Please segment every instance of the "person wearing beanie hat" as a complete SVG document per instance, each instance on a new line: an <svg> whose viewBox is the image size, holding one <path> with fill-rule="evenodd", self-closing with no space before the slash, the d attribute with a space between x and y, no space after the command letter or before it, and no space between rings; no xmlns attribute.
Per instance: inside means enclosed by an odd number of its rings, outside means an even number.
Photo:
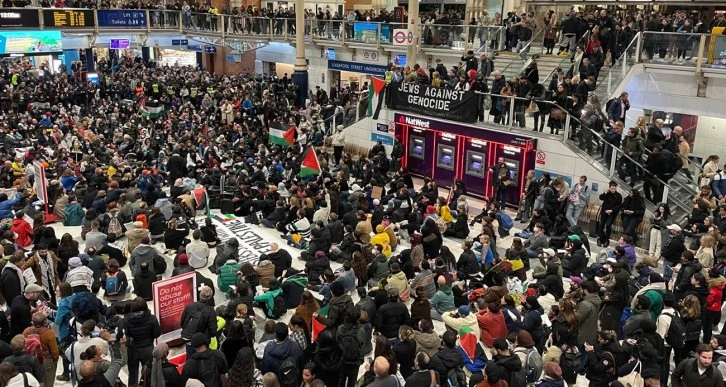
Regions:
<svg viewBox="0 0 726 387"><path fill-rule="evenodd" d="M65 282L69 283L73 289L74 293L86 291L90 291L94 282L94 274L92 270L83 265L81 258L77 257L72 257L68 262L69 270L65 276Z"/></svg>
<svg viewBox="0 0 726 387"><path fill-rule="evenodd" d="M544 379L547 380L558 381L562 382L562 370L558 363L552 362L547 362L544 366ZM557 384L548 384L545 386L552 387L557 386ZM543 386L542 384L538 384L538 386ZM559 385L564 385L563 383Z"/></svg>
<svg viewBox="0 0 726 387"><path fill-rule="evenodd" d="M441 316L447 328L457 332L464 327L470 329L479 340L481 336L481 330L477 319L477 315L471 312L469 306L465 305L461 305L459 308L449 312L446 312Z"/></svg>

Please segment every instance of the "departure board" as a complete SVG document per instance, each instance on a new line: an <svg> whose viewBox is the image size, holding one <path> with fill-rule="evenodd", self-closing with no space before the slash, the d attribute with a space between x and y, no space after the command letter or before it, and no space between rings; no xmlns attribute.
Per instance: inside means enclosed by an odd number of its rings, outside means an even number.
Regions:
<svg viewBox="0 0 726 387"><path fill-rule="evenodd" d="M43 16L45 27L72 28L76 28L95 27L95 21L94 12L91 10L43 10Z"/></svg>

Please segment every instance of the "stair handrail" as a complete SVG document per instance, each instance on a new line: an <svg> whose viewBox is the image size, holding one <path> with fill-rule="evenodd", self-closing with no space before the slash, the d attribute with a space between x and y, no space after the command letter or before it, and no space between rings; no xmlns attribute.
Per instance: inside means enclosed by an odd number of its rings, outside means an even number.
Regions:
<svg viewBox="0 0 726 387"><path fill-rule="evenodd" d="M560 62L560 65L556 66L545 78L541 83L543 86L548 84L548 83L554 75L557 68L563 68L562 63L564 63L568 60L572 61L573 64L570 67L574 66L574 59L575 53L574 48L571 48L572 56L570 56L570 53L564 56ZM579 46L586 42L592 32L588 31L575 43L575 47Z"/></svg>

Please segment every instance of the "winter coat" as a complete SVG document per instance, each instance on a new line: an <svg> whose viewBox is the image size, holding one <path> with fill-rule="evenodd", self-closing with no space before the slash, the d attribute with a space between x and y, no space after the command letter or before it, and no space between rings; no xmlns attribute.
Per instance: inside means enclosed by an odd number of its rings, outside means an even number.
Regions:
<svg viewBox="0 0 726 387"><path fill-rule="evenodd" d="M435 370L441 375L447 375L450 370L456 368L461 369L463 366L463 362L462 357L458 350L455 348L442 347L435 355L431 357L429 368Z"/></svg>
<svg viewBox="0 0 726 387"><path fill-rule="evenodd" d="M351 298L348 294L343 294L342 296L332 297L328 305L328 312L327 316L319 315L317 319L327 327L334 329L343 324L346 310L354 305Z"/></svg>
<svg viewBox="0 0 726 387"><path fill-rule="evenodd" d="M589 343L595 343L597 338L597 332L598 314L601 303L600 297L596 294L588 294L576 305L575 314L579 322L578 339L578 344Z"/></svg>
<svg viewBox="0 0 726 387"><path fill-rule="evenodd" d="M411 318L407 305L401 302L390 302L389 302L380 307L376 313L375 326L376 330L388 338L394 338L398 337L399 327L404 324L409 325Z"/></svg>
<svg viewBox="0 0 726 387"><path fill-rule="evenodd" d="M240 264L232 260L228 260L219 270L217 281L217 285L222 292L226 293L230 291L230 286L236 284L238 280L237 277L237 273L240 269Z"/></svg>
<svg viewBox="0 0 726 387"><path fill-rule="evenodd" d="M414 332L415 336L414 338L417 344L416 353L423 351L432 357L437 353L441 344L441 339L435 332L427 333L415 330Z"/></svg>
<svg viewBox="0 0 726 387"><path fill-rule="evenodd" d="M723 293L724 288L726 285L726 280L723 276L719 276L719 277L708 279L709 289L709 294L706 301L706 309L709 311L720 312L722 303Z"/></svg>
<svg viewBox="0 0 726 387"><path fill-rule="evenodd" d="M480 334L482 342L489 348L493 348L493 341L498 338L502 338L506 337L508 332L504 316L500 311L495 313L488 309L484 309L477 317L478 324L480 329Z"/></svg>
<svg viewBox="0 0 726 387"><path fill-rule="evenodd" d="M85 214L83 209L79 203L71 203L66 206L64 221L63 226L81 226L83 218Z"/></svg>
<svg viewBox="0 0 726 387"><path fill-rule="evenodd" d="M275 265L268 260L260 261L255 269L260 281L260 285L264 288L269 288L269 281L275 278L274 276L275 272Z"/></svg>
<svg viewBox="0 0 726 387"><path fill-rule="evenodd" d="M133 338L134 346L136 348L142 348L154 346L154 340L160 336L160 326L156 317L150 313L142 312L134 312L126 315L124 318L125 333L128 337Z"/></svg>
<svg viewBox="0 0 726 387"><path fill-rule="evenodd" d="M430 300L431 308L435 310L440 314L451 311L455 309L454 298L451 287L447 285L443 285L436 291L434 295Z"/></svg>

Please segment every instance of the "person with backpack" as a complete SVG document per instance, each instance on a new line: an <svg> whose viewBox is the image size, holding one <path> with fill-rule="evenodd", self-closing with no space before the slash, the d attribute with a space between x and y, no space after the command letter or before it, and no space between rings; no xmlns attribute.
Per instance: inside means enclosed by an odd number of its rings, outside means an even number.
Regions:
<svg viewBox="0 0 726 387"><path fill-rule="evenodd" d="M528 331L522 329L517 334L516 344L513 350L513 353L518 356L522 364L525 380L528 385L537 381L542 373L543 367L542 357L535 347L535 343L532 337Z"/></svg>
<svg viewBox="0 0 726 387"><path fill-rule="evenodd" d="M144 365L150 363L153 359L153 354L154 340L160 336L160 326L156 317L150 312L145 299L141 297L137 297L132 301L131 313L126 314L122 324L127 339L132 339L132 351L130 351L128 358L128 387L137 387L139 380L139 364Z"/></svg>
<svg viewBox="0 0 726 387"><path fill-rule="evenodd" d="M503 374L503 378L507 381L510 387L525 387L526 385L525 371L519 357L511 352L507 340L503 338L495 339L493 347L496 352L492 359L494 363L498 365Z"/></svg>
<svg viewBox="0 0 726 387"><path fill-rule="evenodd" d="M201 333L205 335L207 339L208 344L212 337L216 337L217 329L217 317L213 307L213 289L207 286L203 286L199 293L199 300L186 305L181 317L182 327L181 337L186 342L187 356L188 360L195 353L196 347L191 344L192 336L196 333Z"/></svg>
<svg viewBox="0 0 726 387"><path fill-rule="evenodd" d="M41 384L45 383L45 376L46 374L41 363L36 355L39 354L42 356L42 348L38 348L38 343L36 342L31 349L39 351L32 355L26 352L26 339L21 333L12 338L10 345L13 351L13 355L5 358L4 361L13 364L18 371L22 373L29 373L36 377L36 378Z"/></svg>
<svg viewBox="0 0 726 387"><path fill-rule="evenodd" d="M455 371L463 372L463 358L456 347L457 335L452 331L448 330L442 335L441 348L432 356L429 368L434 370L444 377L448 380L450 372ZM454 384L455 387L459 387L458 385Z"/></svg>
<svg viewBox="0 0 726 387"><path fill-rule="evenodd" d="M104 296L113 301L122 299L129 290L128 280L124 271L120 270L119 263L114 259L109 259L108 264L108 268L101 278L101 284L104 291Z"/></svg>
<svg viewBox="0 0 726 387"><path fill-rule="evenodd" d="M22 334L25 338L25 352L29 355L35 356L42 367L44 371L46 386L53 386L57 364L60 354L55 333L52 329L48 328L47 323L48 315L43 312L35 312L32 318L32 326L25 329Z"/></svg>
<svg viewBox="0 0 726 387"><path fill-rule="evenodd" d="M287 312L283 291L282 291L277 280L273 278L268 282L269 288L261 294L256 295L253 299L256 305L262 309L266 317L273 319L278 319Z"/></svg>
<svg viewBox="0 0 726 387"><path fill-rule="evenodd" d="M227 373L229 369L225 356L219 351L210 349L208 335L198 332L193 334L189 344L194 350L193 354L186 360L181 376L181 385L186 385L188 380L192 379L196 379L201 382L204 386L221 386L226 385Z"/></svg>
<svg viewBox="0 0 726 387"><path fill-rule="evenodd" d="M336 333L336 341L340 349L341 359L341 364L338 382L338 386L352 387L356 385L359 368L363 362L364 354L362 349L366 339L366 334L359 322L361 314L361 308L358 306L351 306L346 308L344 321L342 325L338 326Z"/></svg>
<svg viewBox="0 0 726 387"><path fill-rule="evenodd" d="M663 297L663 309L657 319L657 333L664 338L665 351L661 365L661 384L666 386L670 372L670 364L671 354L674 350L679 351L685 346L685 325L678 312L675 308L676 304L676 298L672 292L666 292Z"/></svg>
<svg viewBox="0 0 726 387"><path fill-rule="evenodd" d="M713 348L707 344L699 344L695 349L696 354L695 358L689 358L682 361L678 364L673 372L671 379L671 387L688 387L692 386L707 387L724 387L724 380L723 376L717 367L712 364Z"/></svg>
<svg viewBox="0 0 726 387"><path fill-rule="evenodd" d="M300 383L300 374L299 370L303 368L305 357L303 351L297 343L289 339L289 333L287 325L279 321L274 327L275 340L273 340L265 346L264 353L259 368L263 374L270 372L277 374L281 387L297 387Z"/></svg>

